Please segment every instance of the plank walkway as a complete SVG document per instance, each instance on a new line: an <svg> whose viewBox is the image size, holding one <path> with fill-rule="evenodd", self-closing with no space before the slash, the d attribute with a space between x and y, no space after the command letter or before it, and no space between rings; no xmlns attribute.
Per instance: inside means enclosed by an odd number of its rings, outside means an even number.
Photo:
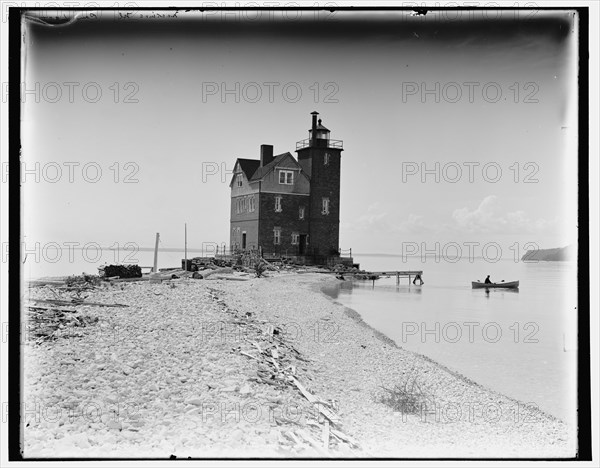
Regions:
<svg viewBox="0 0 600 468"><path fill-rule="evenodd" d="M396 271L387 271L367 271L363 273L359 272L323 272L325 273L329 273L347 275L366 275L371 277L390 276L396 276L396 284L400 284L400 278L408 278L410 284L412 277L419 275L421 278L423 274L422 270Z"/></svg>

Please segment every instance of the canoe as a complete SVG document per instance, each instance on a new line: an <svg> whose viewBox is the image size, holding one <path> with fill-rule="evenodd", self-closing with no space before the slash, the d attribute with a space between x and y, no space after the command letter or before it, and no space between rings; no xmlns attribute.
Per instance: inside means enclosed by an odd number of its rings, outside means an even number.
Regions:
<svg viewBox="0 0 600 468"><path fill-rule="evenodd" d="M490 283L487 284L482 282L472 282L472 288L475 289L483 288L488 289L494 288L503 289L519 289L519 281L511 281L513 282Z"/></svg>

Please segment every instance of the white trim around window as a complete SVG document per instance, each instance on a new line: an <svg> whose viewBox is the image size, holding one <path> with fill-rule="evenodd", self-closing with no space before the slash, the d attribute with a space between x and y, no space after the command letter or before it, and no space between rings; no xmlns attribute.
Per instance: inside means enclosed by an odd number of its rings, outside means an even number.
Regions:
<svg viewBox="0 0 600 468"><path fill-rule="evenodd" d="M325 215L329 214L329 199L330 198L324 197L322 199L322 214Z"/></svg>
<svg viewBox="0 0 600 468"><path fill-rule="evenodd" d="M294 171L283 170L279 170L279 184L289 185L293 185L294 181Z"/></svg>
<svg viewBox="0 0 600 468"><path fill-rule="evenodd" d="M274 238L274 245L280 245L281 241L281 228L277 227L276 226L273 230Z"/></svg>

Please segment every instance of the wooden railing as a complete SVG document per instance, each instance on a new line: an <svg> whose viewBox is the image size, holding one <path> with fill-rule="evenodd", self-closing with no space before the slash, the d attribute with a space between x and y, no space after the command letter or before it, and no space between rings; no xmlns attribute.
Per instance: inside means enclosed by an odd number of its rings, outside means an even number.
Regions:
<svg viewBox="0 0 600 468"><path fill-rule="evenodd" d="M339 249L340 258L341 257L352 257L352 248L348 248L350 249Z"/></svg>

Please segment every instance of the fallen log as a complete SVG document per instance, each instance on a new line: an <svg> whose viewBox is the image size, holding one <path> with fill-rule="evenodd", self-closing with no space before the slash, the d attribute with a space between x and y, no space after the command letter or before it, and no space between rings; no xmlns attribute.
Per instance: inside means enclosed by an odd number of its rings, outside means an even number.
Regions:
<svg viewBox="0 0 600 468"><path fill-rule="evenodd" d="M110 307L129 307L128 305L122 304L111 304L92 302L78 301L76 302L64 300L46 299L35 299L31 298L28 300L39 303L44 303L60 305L75 306L87 306Z"/></svg>
<svg viewBox="0 0 600 468"><path fill-rule="evenodd" d="M201 272L200 273L204 279L206 279L215 274L218 274L233 273L233 269L228 267L229 268L218 268L213 270L207 271L206 270Z"/></svg>
<svg viewBox="0 0 600 468"><path fill-rule="evenodd" d="M146 276L142 276L144 277L128 278L115 278L117 279L107 278L107 279L110 283L125 282L147 281L148 281L152 278L150 278Z"/></svg>
<svg viewBox="0 0 600 468"><path fill-rule="evenodd" d="M217 279L234 281L249 281L249 279L248 278L244 278L228 276L219 275L214 277Z"/></svg>

